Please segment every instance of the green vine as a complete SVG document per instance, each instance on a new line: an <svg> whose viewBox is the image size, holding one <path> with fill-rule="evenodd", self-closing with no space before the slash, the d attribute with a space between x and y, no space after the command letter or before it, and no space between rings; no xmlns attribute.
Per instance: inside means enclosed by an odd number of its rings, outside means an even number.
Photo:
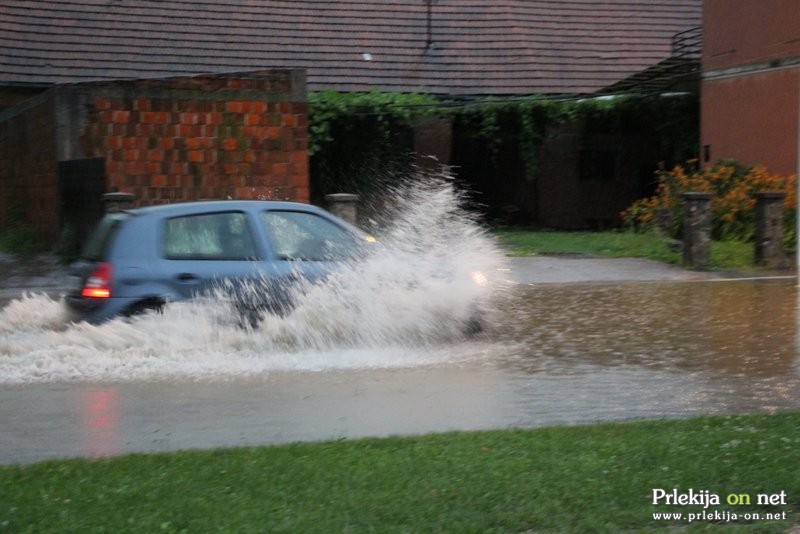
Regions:
<svg viewBox="0 0 800 534"><path fill-rule="evenodd" d="M586 135L592 132L627 134L650 131L659 141L662 154L668 154L671 161L684 161L696 153L696 138L689 134L696 128L697 96L667 98L656 96L621 96L566 100L540 96L516 98L485 98L477 102L462 102L441 99L430 95L380 92L348 93L327 91L309 93L309 152L312 158L312 188L323 194L329 189L349 188L358 192L369 187L373 177L353 178L354 174L365 174L364 169L372 170L374 175L381 175L386 168L403 159L402 151L411 151L408 138L416 120L426 116L450 117L460 132L482 143L496 167L502 151L517 151L527 180L535 181L539 173L539 153L542 143L562 125L571 121L580 123Z"/></svg>
<svg viewBox="0 0 800 534"><path fill-rule="evenodd" d="M309 114L309 152L312 156L322 151L335 141L333 133L336 126L356 118L371 118L382 140L388 139L397 127L410 127L413 120L417 117L436 113L442 102L433 96L422 94L391 93L374 91L366 93L344 93L333 91L324 92L312 92L308 94Z"/></svg>

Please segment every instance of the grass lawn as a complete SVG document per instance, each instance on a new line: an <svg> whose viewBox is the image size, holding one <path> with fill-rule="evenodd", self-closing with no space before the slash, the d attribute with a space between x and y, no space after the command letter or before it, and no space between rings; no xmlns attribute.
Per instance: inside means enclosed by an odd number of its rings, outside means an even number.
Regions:
<svg viewBox="0 0 800 534"><path fill-rule="evenodd" d="M556 254L573 253L607 257L641 257L680 265L682 260L680 251L673 251L664 239L654 234L617 231L593 232L571 232L532 230L520 228L506 227L492 231L503 245L509 247L509 254L516 256L524 256L540 254ZM722 242L714 241L711 246L711 269L724 270L754 269L754 244L734 241Z"/></svg>
<svg viewBox="0 0 800 534"><path fill-rule="evenodd" d="M783 532L797 523L800 501L800 411L774 415L722 416L673 421L652 421L538 429L439 434L416 437L361 440L131 456L99 460L70 460L0 468L0 532L381 532L636 532L717 529L721 531ZM707 495L705 502L683 505L652 502L655 489ZM689 513L704 512L724 519L687 521ZM749 496L750 505L728 505L729 495ZM684 519L655 519L653 513L682 512ZM757 504L758 494L767 495L773 504ZM719 496L721 504L714 504L711 494Z"/></svg>

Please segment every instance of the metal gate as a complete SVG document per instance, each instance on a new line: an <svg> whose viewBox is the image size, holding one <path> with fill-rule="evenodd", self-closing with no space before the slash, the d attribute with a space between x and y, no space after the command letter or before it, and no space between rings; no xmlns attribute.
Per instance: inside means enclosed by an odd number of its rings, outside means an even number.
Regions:
<svg viewBox="0 0 800 534"><path fill-rule="evenodd" d="M71 252L75 253L85 242L94 225L102 218L104 212L103 195L105 193L106 175L104 158L89 158L74 160L62 161L58 163L58 187L62 241L61 245L67 254Z"/></svg>

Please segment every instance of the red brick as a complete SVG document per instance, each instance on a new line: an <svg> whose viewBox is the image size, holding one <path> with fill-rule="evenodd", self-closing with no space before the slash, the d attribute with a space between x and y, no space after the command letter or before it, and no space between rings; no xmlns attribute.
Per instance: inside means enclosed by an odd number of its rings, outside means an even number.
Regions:
<svg viewBox="0 0 800 534"><path fill-rule="evenodd" d="M141 113L141 122L145 124L169 124L170 113L163 111L145 111Z"/></svg>
<svg viewBox="0 0 800 534"><path fill-rule="evenodd" d="M105 98L97 98L95 101L95 108L99 110L107 110L111 108L111 101Z"/></svg>
<svg viewBox="0 0 800 534"><path fill-rule="evenodd" d="M244 113L244 102L240 101L231 101L226 103L226 111L233 113Z"/></svg>
<svg viewBox="0 0 800 534"><path fill-rule="evenodd" d="M168 150L173 149L175 144L173 138L169 137L164 137L160 139L159 140L159 146L161 149Z"/></svg>
<svg viewBox="0 0 800 534"><path fill-rule="evenodd" d="M118 149L122 148L123 144L123 138L116 136L110 136L106 138L104 144L106 149Z"/></svg>
<svg viewBox="0 0 800 534"><path fill-rule="evenodd" d="M289 165L286 163L277 163L272 165L272 174L280 176L286 175L289 169Z"/></svg>
<svg viewBox="0 0 800 534"><path fill-rule="evenodd" d="M180 124L189 124L193 125L198 123L198 114L193 112L185 112L179 114L179 118Z"/></svg>
<svg viewBox="0 0 800 534"><path fill-rule="evenodd" d="M154 175L151 179L151 185L155 187L163 187L165 186L167 181L166 176L162 175Z"/></svg>
<svg viewBox="0 0 800 534"><path fill-rule="evenodd" d="M189 156L188 158L190 162L199 163L204 161L204 152L199 150L191 150L188 155Z"/></svg>
<svg viewBox="0 0 800 534"><path fill-rule="evenodd" d="M284 126L291 127L295 125L295 116L291 114L284 114L282 117L282 125Z"/></svg>
<svg viewBox="0 0 800 534"><path fill-rule="evenodd" d="M261 114L265 113L267 110L267 104L262 101L255 101L251 102L249 108L252 113L256 113Z"/></svg>
<svg viewBox="0 0 800 534"><path fill-rule="evenodd" d="M229 151L233 151L237 149L238 144L237 139L233 138L227 138L223 140L222 145L223 149Z"/></svg>
<svg viewBox="0 0 800 534"><path fill-rule="evenodd" d="M254 113L249 113L245 115L245 119L244 124L247 126L259 126L262 121L262 115Z"/></svg>
<svg viewBox="0 0 800 534"><path fill-rule="evenodd" d="M196 150L200 148L201 148L201 143L199 138L195 137L190 137L186 139L185 140L185 147L191 150Z"/></svg>
<svg viewBox="0 0 800 534"><path fill-rule="evenodd" d="M300 165L307 164L308 160L308 155L304 152L293 152L290 156L290 161L296 164Z"/></svg>
<svg viewBox="0 0 800 534"><path fill-rule="evenodd" d="M309 187L305 186L299 186L294 188L293 200L299 202L308 203L310 199Z"/></svg>
<svg viewBox="0 0 800 534"><path fill-rule="evenodd" d="M249 186L244 187L237 187L235 190L235 198L242 200L249 200L256 199L258 195L257 189Z"/></svg>

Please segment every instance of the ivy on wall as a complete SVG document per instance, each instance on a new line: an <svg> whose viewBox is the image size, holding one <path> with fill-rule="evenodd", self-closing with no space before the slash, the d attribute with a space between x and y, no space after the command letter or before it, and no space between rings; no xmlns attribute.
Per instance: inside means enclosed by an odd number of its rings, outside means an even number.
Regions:
<svg viewBox="0 0 800 534"><path fill-rule="evenodd" d="M431 95L380 92L348 93L328 91L309 93L309 124L312 198L318 200L328 193L345 191L367 194L388 176L409 166L413 147L413 125L418 118L434 116L451 118L455 126L483 144L493 159L511 143L522 161L526 180L534 182L539 172L539 148L547 136L569 121L578 121L586 132L598 132L628 135L646 131L658 139L660 157L669 164L687 160L697 154L698 99L696 95L688 94L669 96L621 96L579 99L561 99L539 96L516 98L484 98L478 101L445 100ZM653 161L654 171L659 162Z"/></svg>
<svg viewBox="0 0 800 534"><path fill-rule="evenodd" d="M413 122L416 118L437 113L440 105L439 100L429 95L379 92L359 93L345 93L328 91L309 93L309 152L311 159L311 201L320 202L327 193L348 192L368 194L388 176L408 166L413 145Z"/></svg>

